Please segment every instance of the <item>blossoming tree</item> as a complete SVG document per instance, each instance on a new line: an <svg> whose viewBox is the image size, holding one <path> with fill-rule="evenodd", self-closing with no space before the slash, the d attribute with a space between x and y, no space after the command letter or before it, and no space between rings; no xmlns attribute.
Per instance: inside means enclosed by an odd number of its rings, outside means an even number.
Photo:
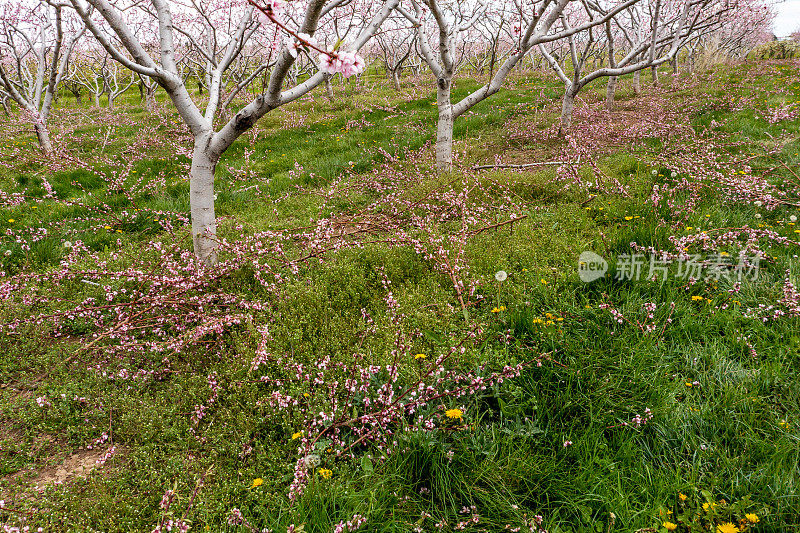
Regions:
<svg viewBox="0 0 800 533"><path fill-rule="evenodd" d="M63 7L56 3L19 0L5 0L0 3L0 49L2 57L0 64L0 95L17 103L31 121L41 149L48 157L54 153L48 126L48 121L57 92L73 50L84 30L65 18Z"/></svg>
<svg viewBox="0 0 800 533"><path fill-rule="evenodd" d="M438 118L436 149L437 168L441 171L448 171L452 168L453 152L453 129L455 120L478 104L500 91L503 84L516 65L536 46L542 43L561 40L594 26L603 24L618 13L639 0L627 0L615 6L604 14L581 24L556 31L551 31L566 9L575 0L545 0L507 5L502 3L492 5L485 1L465 2L444 2L440 0L411 0L412 9L397 8L414 25L421 53L436 79ZM462 35L474 26L480 19L487 20L487 14L491 9L503 11L506 15L495 18L501 22L505 18L516 18L519 22L519 30L515 40L515 49L491 76L490 80L478 89L457 102L452 101L453 80L457 71L456 52L456 43L463 39Z"/></svg>
<svg viewBox="0 0 800 533"><path fill-rule="evenodd" d="M370 39L400 0L385 0L370 7L370 13L362 13L357 33L348 47L330 51L317 48L312 37L322 21L350 2L342 0L310 0L288 3L281 0L246 1L242 0L200 0L185 4L159 0L68 0L93 35L113 58L131 71L154 80L166 92L194 139L190 178L190 205L195 253L208 265L217 262L216 219L214 205L214 174L221 157L233 143L267 113L303 96L323 82L326 74L352 75L364 68L364 62L356 53ZM231 67L252 39L266 39L276 51L275 63L263 80L257 95L229 119L221 123L216 122L228 81ZM194 100L179 68L180 54L187 49L204 57L207 94L202 102ZM289 88L284 88L284 82L299 53L319 53L320 69L315 75ZM157 54L150 52L146 43L134 30L134 25L150 25L158 37Z"/></svg>

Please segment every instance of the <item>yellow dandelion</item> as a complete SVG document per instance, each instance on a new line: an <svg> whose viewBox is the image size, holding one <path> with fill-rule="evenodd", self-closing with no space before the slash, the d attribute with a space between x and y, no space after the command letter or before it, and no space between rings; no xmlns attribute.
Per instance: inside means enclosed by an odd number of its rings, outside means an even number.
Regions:
<svg viewBox="0 0 800 533"><path fill-rule="evenodd" d="M415 360L426 359L426 354L421 353L414 355L414 357Z"/></svg>
<svg viewBox="0 0 800 533"><path fill-rule="evenodd" d="M458 409L450 409L445 412L446 416L451 419L460 419L464 416L462 410Z"/></svg>
<svg viewBox="0 0 800 533"><path fill-rule="evenodd" d="M320 468L318 471L319 475L324 479L326 479L326 480L331 478L333 473L330 469Z"/></svg>
<svg viewBox="0 0 800 533"><path fill-rule="evenodd" d="M759 522L760 520L756 513L746 513L745 517L747 521L754 524Z"/></svg>
<svg viewBox="0 0 800 533"><path fill-rule="evenodd" d="M258 487L262 485L263 483L263 479L261 478L257 478L253 480L253 481L250 488L253 489Z"/></svg>
<svg viewBox="0 0 800 533"><path fill-rule="evenodd" d="M693 383L691 382L686 382L685 384L686 386L691 388L692 386L693 388Z"/></svg>
<svg viewBox="0 0 800 533"><path fill-rule="evenodd" d="M739 533L740 529L737 526L730 522L718 525L715 533Z"/></svg>
<svg viewBox="0 0 800 533"><path fill-rule="evenodd" d="M547 285L548 283L545 279L541 279L541 283L544 285Z"/></svg>
<svg viewBox="0 0 800 533"><path fill-rule="evenodd" d="M625 219L627 221L633 220L633 217L631 216L626 216Z"/></svg>
<svg viewBox="0 0 800 533"><path fill-rule="evenodd" d="M683 493L679 493L679 495L678 495L681 501L686 501L688 497L684 494Z"/></svg>
<svg viewBox="0 0 800 533"><path fill-rule="evenodd" d="M10 223L14 223L16 221L13 219L8 219L9 224Z"/></svg>
<svg viewBox="0 0 800 533"><path fill-rule="evenodd" d="M673 531L677 529L677 525L671 522L667 521L666 521L662 523L662 526L669 531Z"/></svg>
<svg viewBox="0 0 800 533"><path fill-rule="evenodd" d="M302 432L297 432L293 434L291 438L293 439L291 440L296 440L302 437Z"/></svg>

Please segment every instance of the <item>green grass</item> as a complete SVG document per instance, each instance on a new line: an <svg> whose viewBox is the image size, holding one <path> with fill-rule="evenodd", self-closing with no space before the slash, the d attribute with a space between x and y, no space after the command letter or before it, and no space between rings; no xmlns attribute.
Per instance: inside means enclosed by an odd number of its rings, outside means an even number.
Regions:
<svg viewBox="0 0 800 533"><path fill-rule="evenodd" d="M332 479L314 478L296 507L285 499L296 456L297 417L275 415L258 403L266 393L246 372L255 348L253 324L232 329L211 347L174 355L166 368L160 355L109 359L75 351L93 327L76 320L69 339L53 340L46 328L28 327L0 339L0 499L31 514L27 523L53 531L150 531L161 515L158 503L166 489L176 488L175 516L181 516L197 488L188 516L195 531L242 531L226 523L227 513L235 506L257 527L283 532L290 523L324 533L357 512L369 518L365 531L436 531L435 522L447 520L446 532L466 517L458 510L474 504L482 520L472 530L503 531L541 514L549 532L627 531L660 526L680 492L701 503L704 489L716 500L738 502L749 495L761 521L753 531L784 532L799 527L800 323L797 317L763 323L745 315L743 309L776 302L787 268L798 278L797 245L773 246L774 263L765 264L758 282L746 282L728 309L730 283L624 282L609 277L587 285L577 280L576 257L589 248L609 258L630 252L630 242L665 248L680 222L647 202L654 183L665 184L668 167L651 176L651 161L664 139L611 148L597 158L604 173L629 185L629 196L603 193L587 205L585 193L560 190L552 169L529 173L491 172L484 178L508 185L528 219L475 237L464 252L484 301L469 312L487 333L459 362L465 367L519 363L546 353L549 357L502 386L462 400L470 430L399 433L394 450L384 461L379 450L362 450L354 461L326 459ZM26 251L7 239L0 260L7 273L51 270L66 252L61 241L81 239L92 251L120 252L119 266L134 260L144 241L172 239L154 219L174 222L179 244L189 247L188 230L178 222L188 215L187 159L170 148L189 145L181 128L145 113L132 93L117 101L120 124L111 134L87 121L64 94L56 120L76 137L89 167L50 170L36 158L32 135L16 137L5 127L0 147L2 191L45 196L44 177L59 199L1 209L0 230L48 227L48 235ZM317 94L270 116L226 153L218 171L218 212L226 238L252 232L302 227L323 216L358 212L379 194L357 191L324 204L317 193L345 173L364 174L386 161L380 149L406 160L406 150L429 149L435 116L430 83L396 93L380 80L365 88L339 84L334 104ZM338 252L288 278L277 294L262 289L247 271L224 282L232 290L270 303L255 322L270 325L270 351L309 364L325 356L345 362L358 351L375 364L386 364L396 332L386 311L379 267L384 269L406 320L404 327L421 332L414 349L436 354L467 329L449 279L411 249L375 244ZM698 107L683 104L690 91L665 90L664 100L681 108L698 131L716 121L744 153L786 141L774 157L797 169L800 120L770 125L759 112L800 98L796 64L731 66L707 74ZM455 134L466 165L507 151L530 158L555 156L563 145L542 146L508 138L506 132L522 123L534 132L555 122L560 87L548 77L530 75L459 121ZM120 452L92 475L34 493L25 481L92 441L110 427ZM712 229L752 224L754 208L710 190L690 215L687 225ZM656 332L648 335L629 323L618 324L600 304L611 303L629 319L647 321L642 304L655 303ZM215 372L223 390L195 437L189 416L210 397L206 377ZM155 370L158 378L137 383L107 379L89 367L141 369ZM110 190L99 174L125 168L135 172L125 182L133 197ZM73 282L50 288L69 305L93 294L92 288ZM791 174L765 156L751 165L788 189ZM162 136L133 156L123 151L140 137L139 121ZM784 219L797 209L782 207L761 220L783 235L793 235ZM638 430L619 425L651 408L654 420ZM32 310L4 305L3 322L28 315ZM618 103L636 106L630 87L623 83ZM376 320L375 332L365 336L362 308ZM36 397L62 397L48 411L37 407ZM130 213L108 230L105 211ZM499 291L492 275L502 268L511 275ZM433 172L409 196L440 183ZM0 522L19 523L21 514L0 511ZM478 85L465 79L457 84L458 96ZM603 86L597 84L585 96L595 102ZM752 98L742 111L730 104ZM263 183L262 193L241 188ZM296 160L304 170L290 179ZM254 478L263 478L263 485L249 489ZM514 341L501 342L508 330Z"/></svg>

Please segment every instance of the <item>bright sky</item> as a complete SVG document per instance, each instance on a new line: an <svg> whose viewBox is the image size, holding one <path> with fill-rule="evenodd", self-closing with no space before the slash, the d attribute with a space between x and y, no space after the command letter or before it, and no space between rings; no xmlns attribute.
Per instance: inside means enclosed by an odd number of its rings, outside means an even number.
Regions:
<svg viewBox="0 0 800 533"><path fill-rule="evenodd" d="M774 24L774 32L779 37L787 36L793 31L800 28L800 0L785 0L774 3L774 8L777 14Z"/></svg>

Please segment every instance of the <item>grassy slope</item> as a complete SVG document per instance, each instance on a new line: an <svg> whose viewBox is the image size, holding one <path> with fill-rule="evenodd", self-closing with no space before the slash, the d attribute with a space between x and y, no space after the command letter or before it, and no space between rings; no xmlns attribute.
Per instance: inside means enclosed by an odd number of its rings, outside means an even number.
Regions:
<svg viewBox="0 0 800 533"><path fill-rule="evenodd" d="M332 480L315 479L300 505L289 512L285 497L295 450L290 441L293 421L268 419L255 404L260 392L256 386L227 388L203 430L204 444L190 434L189 412L209 397L206 376L214 371L226 385L244 378L237 357L249 360L253 349L245 330L231 335L220 349L174 358L174 377L131 388L84 370L91 361L64 364L74 346L46 341L36 330L0 342L0 401L0 469L2 494L27 491L18 470L39 470L97 437L112 421L114 439L124 450L91 477L48 490L34 502L18 499L18 506L40 508L33 522L57 531L148 531L159 517L158 502L165 489L176 485L184 507L201 474L207 480L188 514L198 530L226 531L225 513L235 505L260 528L305 523L307 531L330 531L333 525L357 512L369 516L369 531L409 531L424 509L435 517L423 525L429 531L440 518L455 524L461 506L475 504L487 531L520 524L523 515L542 514L550 531L604 531L613 512L616 530L627 531L659 524L659 508L673 506L679 490L697 498L699 487L731 502L750 494L763 518L760 531L786 531L798 525L799 336L797 319L764 324L744 318L738 308L715 312L690 299L698 294L720 303L726 299L725 288L701 284L687 292L678 282L625 284L607 280L586 287L576 279L574 260L583 249L624 251L631 240L643 242L660 233L655 212L645 202L653 180L641 149L620 149L600 161L605 172L631 184L632 197L602 196L588 212L580 195L549 192L548 173L490 173L491 179L516 181L530 214L528 221L474 240L468 252L473 273L486 281L486 296L495 301L491 275L501 267L512 275L498 298L510 311L494 316L486 306L476 312L491 331L513 330L520 343L510 348L493 341L473 356L479 360L518 360L530 353L553 352L559 363L531 369L496 395L466 405L474 431L403 436L402 450L383 462L334 463ZM233 220L255 230L302 226L318 216L319 199L309 192L295 191L287 174L298 160L304 165L303 186L321 187L350 167L359 172L382 160L375 147L394 153L424 146L434 119L431 91L424 85L398 96L382 86L365 92L347 88L333 105L316 96L268 119L258 131L235 146L224 158L218 203L224 230L234 237ZM373 247L342 252L287 284L282 300L275 301L274 349L307 361L324 354L345 358L355 348L361 308L368 308L384 327L365 346L379 362L393 337L381 308L383 289L374 269L384 265L398 300L415 325L445 336L459 334L462 319L446 310L455 301L447 281L411 251ZM65 220L62 235L54 234L26 254L16 249L3 259L6 269L48 269L63 252L60 241L78 236L96 250L130 247L161 234L151 221L137 220L115 232L70 217L86 216L85 208L45 203L33 211L28 204L3 210L0 229ZM468 161L512 148L521 156L547 149L505 141L502 132L507 123L551 124L555 116L551 107L536 112L542 101L560 93L552 83L533 79L483 104L456 128ZM137 197L137 205L179 214L186 211L185 158L151 146L134 168L148 180L164 172L165 186ZM674 321L661 337L648 336L629 326L617 326L599 306L606 298L633 317L645 302L676 302ZM748 111L731 111L723 106L686 117L698 126L723 118L749 144L767 143L775 128ZM75 183L94 193L87 203L126 207L127 199L106 190L91 172L78 170L49 177L60 198L86 196ZM697 208L692 225L727 226L751 220L753 208L709 197ZM795 264L798 251L786 248L757 284L747 284L741 297L745 306L772 301L784 270ZM704 90L712 103L749 90L738 86L743 68L717 74ZM21 190L44 171L29 160L1 171L5 191ZM241 186L227 169L245 169L270 179L267 198L248 192L230 192ZM88 408L68 401L45 413L35 405L34 397L84 396L104 408ZM103 128L82 125L79 149L91 156L107 136ZM120 125L104 149L113 154L137 137L135 125ZM655 419L640 431L612 427L649 407ZM798 74L796 65L787 72L767 70L758 83L779 86ZM795 140L780 155L788 165L798 165L798 120L787 127ZM2 151L29 150L30 136L7 138ZM543 328L535 321L549 312L564 318L561 328ZM123 108L133 121L150 120L131 98ZM356 196L336 205L341 211L356 210L366 199ZM747 334L759 355L754 359L739 337ZM304 126L275 129L304 116ZM238 459L244 443L254 446L249 457ZM773 224L788 214L783 210L768 216ZM79 119L73 109L65 112L64 123ZM656 317L661 325L669 310L661 306ZM247 489L256 477L265 479L262 487ZM350 120L370 122L346 130ZM700 381L702 388L687 388L685 382ZM424 347L435 350L435 334ZM679 105L681 92L669 96ZM180 131L164 132L178 140Z"/></svg>

